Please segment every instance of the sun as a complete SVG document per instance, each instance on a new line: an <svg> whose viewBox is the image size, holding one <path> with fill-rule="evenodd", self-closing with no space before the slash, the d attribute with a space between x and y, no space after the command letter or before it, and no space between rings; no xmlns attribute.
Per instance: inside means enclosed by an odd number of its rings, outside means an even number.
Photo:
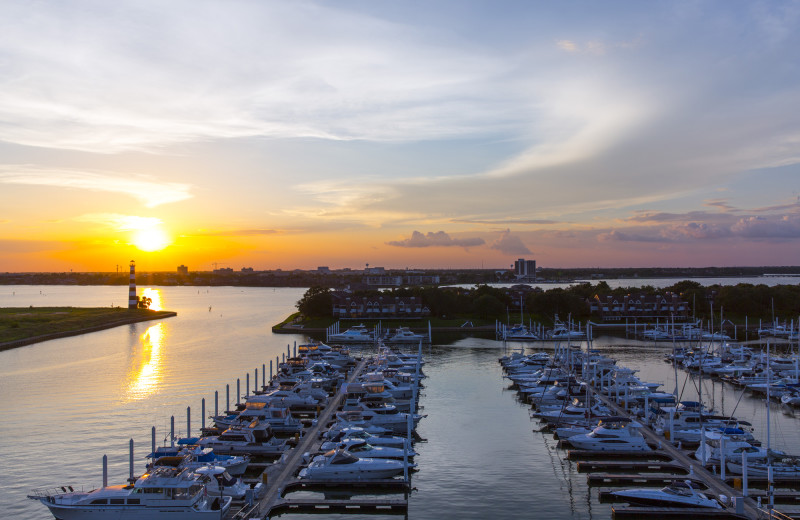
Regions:
<svg viewBox="0 0 800 520"><path fill-rule="evenodd" d="M139 249L146 252L152 252L161 250L170 245L171 239L163 229L155 227L154 227L137 230L132 239L134 245Z"/></svg>

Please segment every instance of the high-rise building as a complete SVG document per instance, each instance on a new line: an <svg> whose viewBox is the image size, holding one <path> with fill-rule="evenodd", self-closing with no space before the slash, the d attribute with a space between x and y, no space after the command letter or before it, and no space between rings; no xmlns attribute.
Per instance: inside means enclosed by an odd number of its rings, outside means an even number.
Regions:
<svg viewBox="0 0 800 520"><path fill-rule="evenodd" d="M516 260L514 265L515 269L515 275L517 279L525 281L536 281L536 260L526 260L521 258Z"/></svg>

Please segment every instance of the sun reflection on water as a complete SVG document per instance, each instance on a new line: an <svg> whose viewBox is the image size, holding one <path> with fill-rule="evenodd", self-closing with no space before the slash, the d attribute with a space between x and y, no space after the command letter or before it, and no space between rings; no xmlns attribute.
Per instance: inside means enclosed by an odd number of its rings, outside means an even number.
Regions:
<svg viewBox="0 0 800 520"><path fill-rule="evenodd" d="M162 349L165 332L163 323L159 323L148 328L141 336L141 351L137 354L138 348L133 352L127 378L127 390L124 395L126 401L143 399L155 393L163 377L161 366Z"/></svg>
<svg viewBox="0 0 800 520"><path fill-rule="evenodd" d="M157 311L163 310L161 295L160 290L151 288L146 288L142 290L140 297L145 297L150 298L151 302L150 303L149 309Z"/></svg>

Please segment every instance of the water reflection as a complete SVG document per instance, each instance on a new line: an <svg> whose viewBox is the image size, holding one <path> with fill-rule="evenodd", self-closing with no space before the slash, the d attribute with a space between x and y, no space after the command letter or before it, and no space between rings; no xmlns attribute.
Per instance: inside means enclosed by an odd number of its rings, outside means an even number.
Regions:
<svg viewBox="0 0 800 520"><path fill-rule="evenodd" d="M140 400L149 396L156 392L163 377L161 364L162 350L165 331L163 323L159 323L148 328L141 337L141 351L137 353L138 345L132 353L128 373L126 378L127 386L124 396L124 401Z"/></svg>
<svg viewBox="0 0 800 520"><path fill-rule="evenodd" d="M163 310L163 307L161 297L161 293L158 289L148 288L144 288L140 296L150 298L151 302L150 303L149 309L157 311Z"/></svg>

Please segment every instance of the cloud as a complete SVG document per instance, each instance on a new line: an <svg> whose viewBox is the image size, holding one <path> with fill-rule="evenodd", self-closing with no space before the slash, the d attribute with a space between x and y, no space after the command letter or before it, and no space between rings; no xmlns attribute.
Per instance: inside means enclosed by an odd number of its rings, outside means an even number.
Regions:
<svg viewBox="0 0 800 520"><path fill-rule="evenodd" d="M445 231L431 232L424 234L415 230L410 238L399 241L394 241L386 242L387 245L411 248L438 247L465 247L463 248L485 245L484 239L478 237L474 238L456 239L452 238Z"/></svg>
<svg viewBox="0 0 800 520"><path fill-rule="evenodd" d="M139 200L147 207L153 207L168 203L176 202L191 198L190 185L180 183L160 182L148 176L130 174L124 175L78 170L45 168L28 165L0 165L0 183L11 184L30 185L127 194Z"/></svg>
<svg viewBox="0 0 800 520"><path fill-rule="evenodd" d="M634 233L618 230L613 230L607 233L602 233L597 236L597 240L603 242L613 241L630 242L641 242L664 243L673 242L674 240L661 235L657 229L655 233Z"/></svg>
<svg viewBox="0 0 800 520"><path fill-rule="evenodd" d="M233 237L254 236L269 235L278 233L278 231L273 229L236 229L232 230L228 230L215 232L204 232L194 233L190 235L184 235L187 236L197 236L220 237Z"/></svg>
<svg viewBox="0 0 800 520"><path fill-rule="evenodd" d="M560 221L545 219L452 219L453 222L473 224L504 225L527 225L525 224L534 225L545 225L558 224Z"/></svg>
<svg viewBox="0 0 800 520"><path fill-rule="evenodd" d="M510 229L506 231L502 232L501 236L489 246L492 249L498 250L505 254L513 255L532 254L532 251L526 246L517 235L511 235Z"/></svg>
<svg viewBox="0 0 800 520"><path fill-rule="evenodd" d="M796 215L786 215L782 216L774 216L770 217L754 216L743 218L738 221L731 227L731 231L738 236L759 239L785 239L800 238L800 216Z"/></svg>
<svg viewBox="0 0 800 520"><path fill-rule="evenodd" d="M93 213L77 216L74 220L82 222L94 223L112 227L120 231L125 231L158 228L162 223L161 219L154 217L145 217L112 213Z"/></svg>

